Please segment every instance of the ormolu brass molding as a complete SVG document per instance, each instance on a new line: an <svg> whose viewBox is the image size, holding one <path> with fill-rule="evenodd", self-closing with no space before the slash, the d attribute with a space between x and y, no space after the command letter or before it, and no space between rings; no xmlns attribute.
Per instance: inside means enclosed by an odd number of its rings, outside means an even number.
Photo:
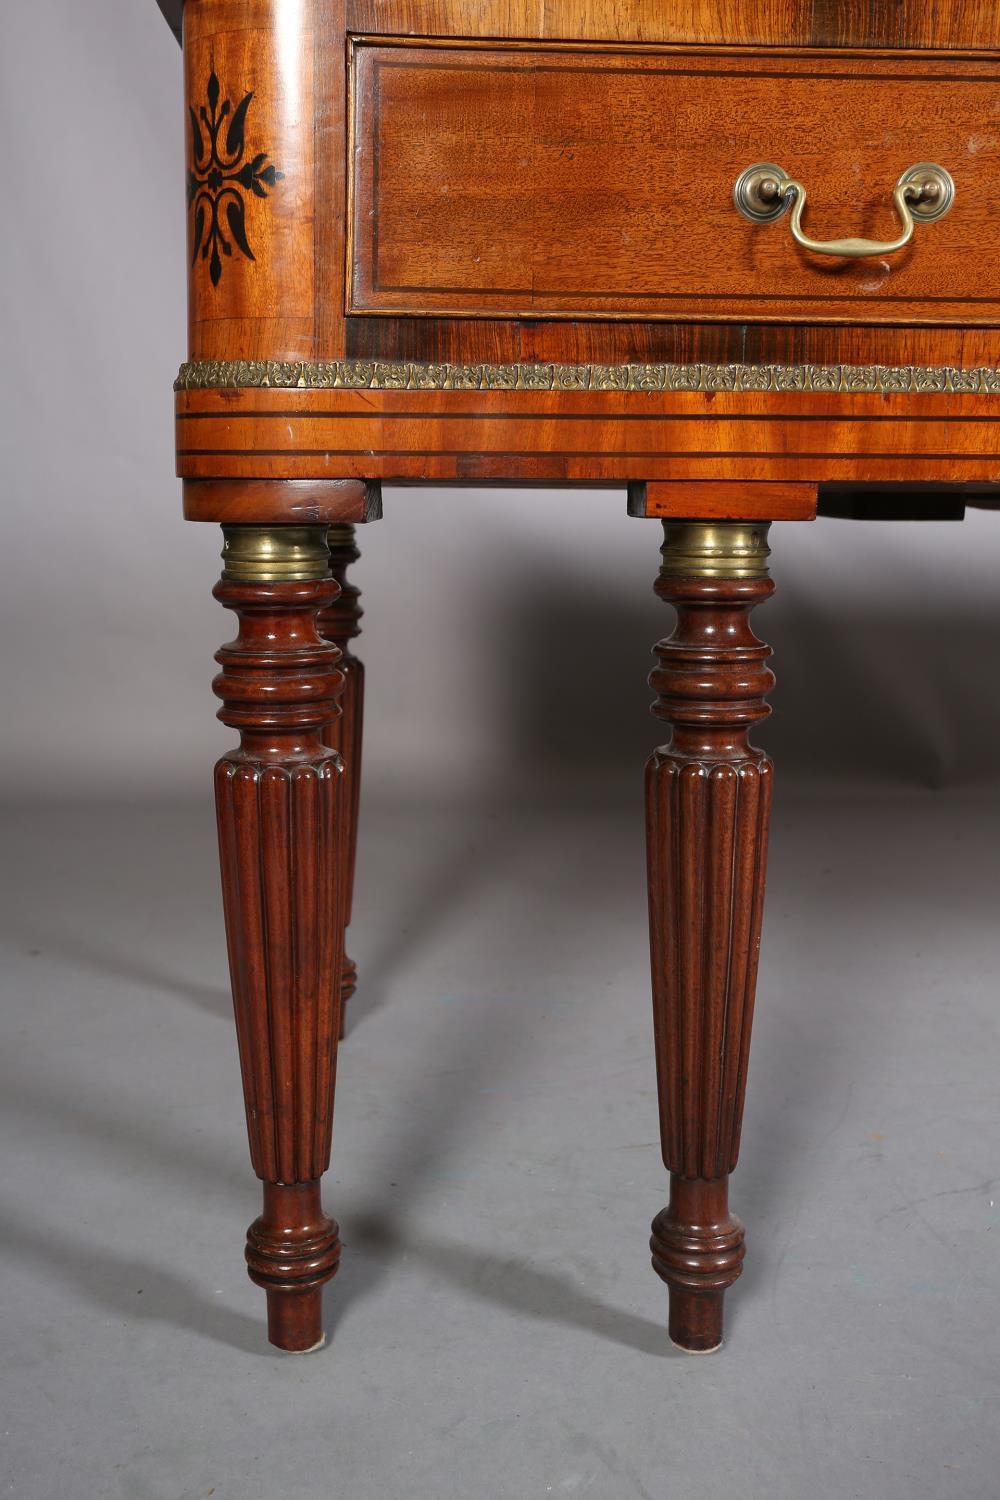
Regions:
<svg viewBox="0 0 1000 1500"><path fill-rule="evenodd" d="M269 526L243 525L223 525L223 580L231 582L257 583L323 580L329 575L329 557L326 526L279 525Z"/></svg>
<svg viewBox="0 0 1000 1500"><path fill-rule="evenodd" d="M767 543L770 522L720 522L664 521L664 542L661 552L661 575L674 577L732 579L756 579L768 577L767 561L771 553Z"/></svg>
<svg viewBox="0 0 1000 1500"><path fill-rule="evenodd" d="M1000 394L1000 369L871 365L633 364L622 365L531 363L461 365L437 363L345 360L321 362L223 361L188 362L181 366L174 390L227 388L433 390L625 391L823 393L854 394Z"/></svg>

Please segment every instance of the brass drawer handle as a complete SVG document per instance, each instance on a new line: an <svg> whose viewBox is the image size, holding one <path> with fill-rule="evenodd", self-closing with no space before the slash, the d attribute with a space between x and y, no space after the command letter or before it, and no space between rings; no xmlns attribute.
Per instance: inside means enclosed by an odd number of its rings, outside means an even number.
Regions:
<svg viewBox="0 0 1000 1500"><path fill-rule="evenodd" d="M883 242L858 238L824 241L812 240L802 229L801 222L807 199L806 188L773 163L758 163L746 169L737 180L733 194L735 206L742 215L753 222L762 223L777 220L791 206L790 230L799 247L814 253L845 258L880 257L903 249L911 240L916 222L929 223L944 216L951 207L955 192L953 179L945 169L933 163L919 163L904 172L894 190L893 201L903 227L897 239Z"/></svg>

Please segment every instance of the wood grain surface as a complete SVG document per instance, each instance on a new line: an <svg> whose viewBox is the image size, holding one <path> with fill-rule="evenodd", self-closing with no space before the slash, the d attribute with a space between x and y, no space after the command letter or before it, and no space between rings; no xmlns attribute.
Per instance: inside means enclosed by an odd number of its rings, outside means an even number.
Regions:
<svg viewBox="0 0 1000 1500"><path fill-rule="evenodd" d="M993 397L978 395L881 395L656 392L303 390L248 389L244 390L181 390L176 393L178 472L185 478L241 477L300 478L352 477L403 480L623 482L628 480L901 481L1000 481L1000 408Z"/></svg>
<svg viewBox="0 0 1000 1500"><path fill-rule="evenodd" d="M349 0L347 18L351 31L396 35L512 37L621 42L726 44L740 41L763 45L926 48L990 48L1000 42L1000 18L991 0L965 0L961 3L927 4L925 0L475 0Z"/></svg>
<svg viewBox="0 0 1000 1500"><path fill-rule="evenodd" d="M272 521L277 517L293 524L350 523L371 521L381 516L381 496L378 485L355 479L333 480L254 480L206 479L185 482L183 490L184 515L187 520L225 524L258 524Z"/></svg>
<svg viewBox="0 0 1000 1500"><path fill-rule="evenodd" d="M995 324L1000 316L1000 250L994 233L1000 165L996 62L968 55L904 57L731 49L653 51L497 45L440 47L411 44L354 47L351 73L354 170L350 246L350 313L443 314L735 321ZM954 207L941 221L919 226L906 249L880 258L836 259L800 250L790 238L787 215L774 224L752 224L733 207L732 188L742 170L762 160L776 163L808 188L807 232L822 241L855 234L889 242L900 230L891 195L902 172L921 160L942 163L957 182Z"/></svg>
<svg viewBox="0 0 1000 1500"><path fill-rule="evenodd" d="M235 350L270 357L281 348L291 357L309 357L319 341L321 294L325 305L338 308L336 276L344 260L328 258L337 230L338 175L343 171L342 89L336 88L334 55L325 46L338 10L333 3L319 19L320 0L306 0L289 7L272 0L199 0L184 11L184 64L187 111L186 154L189 175L206 188L189 207L189 346L200 358L229 358ZM211 221L211 203L218 205L220 272L214 277L206 232L197 236L198 209ZM315 225L317 192L324 188L329 206L322 247ZM249 186L236 175L257 162L276 178ZM218 90L217 114L223 115L215 158L210 155L213 86ZM248 95L241 142L231 133L238 109ZM240 213L247 254L231 224L233 211ZM328 324L332 338L341 336L342 320L335 317ZM333 86L317 93L317 77Z"/></svg>
<svg viewBox="0 0 1000 1500"><path fill-rule="evenodd" d="M690 481L686 482L633 482L628 487L628 514L640 518L689 518L731 520L749 519L774 520L812 520L817 515L819 486L815 483L737 482Z"/></svg>
<svg viewBox="0 0 1000 1500"><path fill-rule="evenodd" d="M474 6L460 0L351 0L347 6L348 26L352 31L437 36L516 37L640 42L727 43L735 40L772 45L932 48L987 48L997 46L1000 32L996 7L986 0L931 6L919 0L874 3L870 0L654 0L479 0ZM181 36L182 10L191 15L204 0L156 0L177 39Z"/></svg>

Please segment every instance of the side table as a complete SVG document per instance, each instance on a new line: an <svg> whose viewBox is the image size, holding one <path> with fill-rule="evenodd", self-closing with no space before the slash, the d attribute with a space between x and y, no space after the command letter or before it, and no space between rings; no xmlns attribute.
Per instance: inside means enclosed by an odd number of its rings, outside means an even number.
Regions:
<svg viewBox="0 0 1000 1500"><path fill-rule="evenodd" d="M358 630L357 528L381 517L380 483L537 483L627 491L629 514L664 523L657 594L677 611L674 631L655 647L654 712L668 735L646 766L646 811L655 1050L669 1204L653 1220L653 1266L670 1288L670 1338L692 1352L720 1346L724 1292L741 1273L745 1231L728 1206L728 1179L737 1164L762 917L773 764L751 739L775 679L750 614L770 596L768 527L829 512L909 518L994 503L1000 484L1000 283L993 221L1000 183L1000 14L990 5L748 0L734 35L731 6L581 0L159 0L184 46L190 296L189 357L176 382L177 457L187 519L222 525L224 569L214 594L239 620L238 636L218 652L220 716L241 741L215 768L226 926L252 1159L265 1199L246 1246L250 1277L266 1291L271 1342L301 1352L322 1342L321 1290L339 1266L338 1228L320 1206L320 1179L329 1162L338 1035L357 974L346 953L360 786L363 671L350 646Z"/></svg>

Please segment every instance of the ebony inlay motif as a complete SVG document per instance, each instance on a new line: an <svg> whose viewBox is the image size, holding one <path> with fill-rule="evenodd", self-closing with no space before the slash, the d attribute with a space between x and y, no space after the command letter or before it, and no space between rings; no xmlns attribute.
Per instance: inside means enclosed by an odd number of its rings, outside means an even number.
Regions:
<svg viewBox="0 0 1000 1500"><path fill-rule="evenodd" d="M246 118L254 93L247 92L233 111L230 99L220 103L221 84L213 69L207 85L207 106L189 107L192 136L192 167L188 175L188 204L194 208L192 268L200 257L209 261L209 274L214 287L220 283L224 257L232 257L233 243L248 260L256 260L247 237L245 191L263 199L283 176L269 160L266 150L244 163ZM228 120L224 140L220 139Z"/></svg>

